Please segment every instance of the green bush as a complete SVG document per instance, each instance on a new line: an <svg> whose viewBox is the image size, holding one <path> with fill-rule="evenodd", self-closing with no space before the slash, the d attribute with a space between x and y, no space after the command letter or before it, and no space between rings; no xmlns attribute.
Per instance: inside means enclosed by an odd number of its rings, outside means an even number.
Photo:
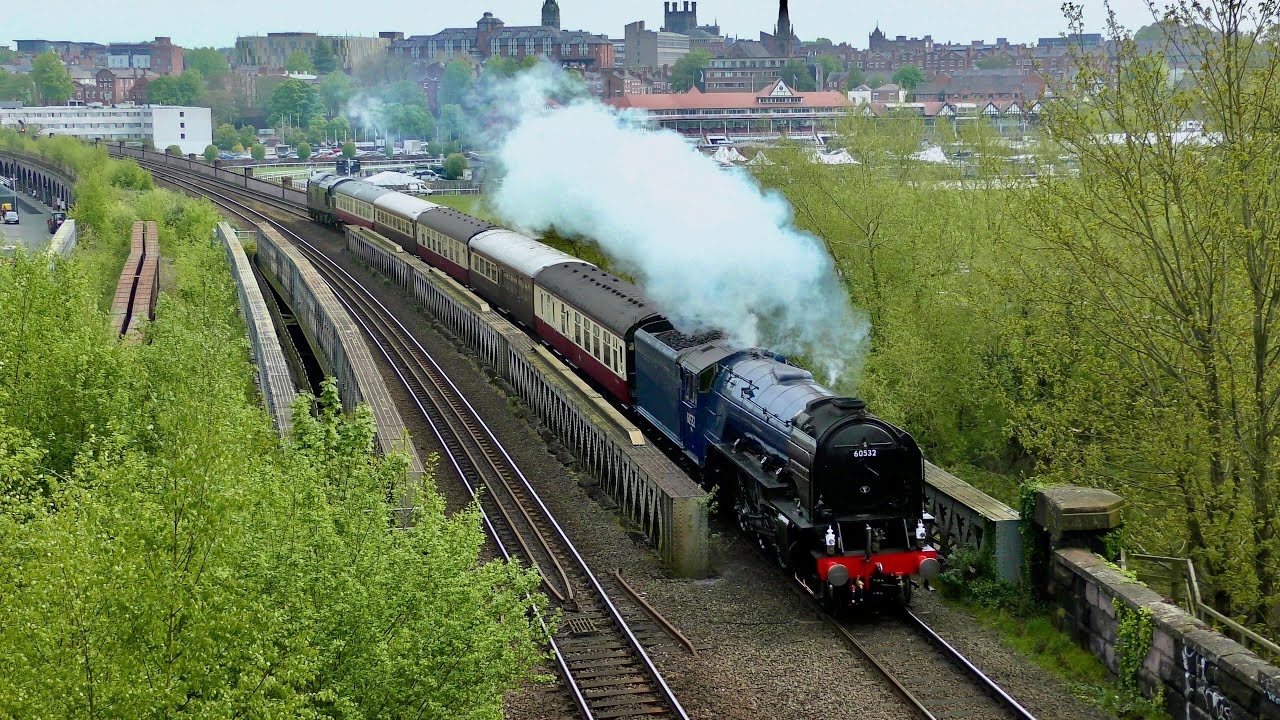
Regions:
<svg viewBox="0 0 1280 720"><path fill-rule="evenodd" d="M301 160L306 160L310 158L312 151L311 145L305 141L298 144L296 149L297 153L297 157Z"/></svg>
<svg viewBox="0 0 1280 720"><path fill-rule="evenodd" d="M183 155L183 152L180 146L175 144L168 146L165 150L165 154L179 157Z"/></svg>
<svg viewBox="0 0 1280 720"><path fill-rule="evenodd" d="M461 179L468 166L468 162L464 156L458 153L454 153L447 158L444 164L445 173L447 178L451 180Z"/></svg>
<svg viewBox="0 0 1280 720"><path fill-rule="evenodd" d="M219 151L218 147L214 145L209 145L204 149L203 155L207 162L211 164L215 162L218 159Z"/></svg>
<svg viewBox="0 0 1280 720"><path fill-rule="evenodd" d="M264 146L260 144L254 144L250 149L251 157L256 161L261 161L265 159L266 150Z"/></svg>

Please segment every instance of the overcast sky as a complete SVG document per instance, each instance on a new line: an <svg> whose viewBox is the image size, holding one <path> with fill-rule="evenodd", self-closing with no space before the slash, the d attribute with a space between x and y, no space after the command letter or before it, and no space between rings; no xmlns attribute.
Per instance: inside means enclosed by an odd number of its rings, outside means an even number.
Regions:
<svg viewBox="0 0 1280 720"><path fill-rule="evenodd" d="M374 35L379 31L401 31L407 35L432 33L444 27L473 26L484 10L492 11L509 25L538 25L542 0L366 0L332 3L304 0L140 0L112 3L108 12L100 0L60 0L53 4L22 3L19 12L0 13L0 43L29 38L107 42L137 41L165 34L184 47L233 45L236 36L282 31L316 31L326 34ZM963 42L1007 36L1013 42L1034 42L1038 37L1057 35L1065 29L1059 0L887 0L879 3L862 0L790 0L792 21L801 39L826 37L865 49L868 35L877 23L890 36L931 34L935 40ZM560 0L563 28L580 29L620 38L626 23L644 19L653 30L663 23L662 0ZM725 34L754 40L761 30L772 30L777 14L777 0L699 0L699 23L719 22ZM1151 21L1144 0L1111 0L1121 22L1132 30ZM1083 0L1089 30L1102 30L1104 0Z"/></svg>

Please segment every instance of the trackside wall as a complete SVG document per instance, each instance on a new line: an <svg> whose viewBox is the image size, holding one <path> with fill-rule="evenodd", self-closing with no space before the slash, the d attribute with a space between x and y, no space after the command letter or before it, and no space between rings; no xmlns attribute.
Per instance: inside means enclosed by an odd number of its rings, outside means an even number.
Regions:
<svg viewBox="0 0 1280 720"><path fill-rule="evenodd" d="M1280 669L1266 662L1241 645L1219 633L1089 551L1077 548L1055 550L1051 559L1048 595L1057 611L1060 627L1105 663L1114 674L1121 673L1121 657L1126 651L1120 640L1126 622L1134 628L1134 618L1149 613L1147 623L1141 626L1141 639L1148 647L1137 670L1138 686L1151 698L1163 693L1165 706L1175 720L1280 720Z"/></svg>
<svg viewBox="0 0 1280 720"><path fill-rule="evenodd" d="M400 493L401 510L416 507L418 486L422 479L424 468L359 328L311 263L273 229L259 227L256 253L259 265L289 304L313 347L318 349L326 373L336 379L344 406L349 410L363 403L368 404L376 421L378 446L382 454L401 453L409 457L409 476Z"/></svg>
<svg viewBox="0 0 1280 720"><path fill-rule="evenodd" d="M597 394L586 392L570 379L572 373L516 327L447 276L368 230L347 226L347 248L370 267L399 285L507 381L579 460L583 468L600 481L602 487L619 506L621 512L640 525L674 572L691 577L705 573L708 561L707 495L659 450L644 443L643 437Z"/></svg>
<svg viewBox="0 0 1280 720"><path fill-rule="evenodd" d="M297 395L282 348L269 311L237 232L229 223L218 223L215 233L226 248L232 275L236 282L241 313L248 331L254 363L257 368L257 384L279 435L283 438L290 433L292 425L292 406Z"/></svg>

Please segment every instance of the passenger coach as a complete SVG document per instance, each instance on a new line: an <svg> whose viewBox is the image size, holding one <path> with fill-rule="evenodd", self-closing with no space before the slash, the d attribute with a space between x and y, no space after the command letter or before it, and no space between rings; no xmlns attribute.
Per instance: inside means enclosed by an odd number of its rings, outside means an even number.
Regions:
<svg viewBox="0 0 1280 720"><path fill-rule="evenodd" d="M421 199L397 192L392 192L375 197L374 210L375 230L394 242L408 253L417 255L417 245L415 225L420 216L436 210L441 206Z"/></svg>
<svg viewBox="0 0 1280 720"><path fill-rule="evenodd" d="M334 211L340 222L374 229L376 215L374 202L380 197L390 194L398 194L390 190L358 181L338 184L334 189Z"/></svg>
<svg viewBox="0 0 1280 720"><path fill-rule="evenodd" d="M417 254L426 263L442 270L461 283L469 285L471 260L468 246L472 238L497 226L448 207L439 206L433 210L418 217L417 228Z"/></svg>
<svg viewBox="0 0 1280 720"><path fill-rule="evenodd" d="M638 287L596 267L580 262L550 265L535 277L535 331L572 363L588 375L624 404L633 404L634 372L634 335L638 326L650 319L658 317L656 310Z"/></svg>
<svg viewBox="0 0 1280 720"><path fill-rule="evenodd" d="M515 321L529 328L534 328L534 278L547 268L566 264L595 268L577 258L514 231L498 228L479 234L472 239L470 245L471 269L471 286L483 297L496 307L505 308Z"/></svg>

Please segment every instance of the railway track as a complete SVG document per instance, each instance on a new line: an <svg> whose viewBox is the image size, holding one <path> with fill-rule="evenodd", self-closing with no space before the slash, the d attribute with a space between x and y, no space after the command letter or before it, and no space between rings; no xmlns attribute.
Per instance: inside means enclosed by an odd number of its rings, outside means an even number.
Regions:
<svg viewBox="0 0 1280 720"><path fill-rule="evenodd" d="M482 503L486 524L506 558L513 551L539 570L553 605L563 611L561 627L551 640L560 670L583 717L607 718L644 717L687 717L627 622L640 613L624 616L610 598L628 594L664 631L697 656L694 646L635 595L619 574L604 580L611 592L593 575L494 436L429 355L382 305L345 271L283 224L225 195L240 195L309 223L306 207L200 178L188 178L166 167L146 164L160 179L208 197L250 223L266 222L295 243L315 265L398 374L473 496L484 488ZM927 720L1036 720L1029 712L934 631L921 616L908 610L898 615L879 617L873 624L830 620L837 633L876 669L918 717Z"/></svg>
<svg viewBox="0 0 1280 720"><path fill-rule="evenodd" d="M612 600L619 591L610 592L593 573L504 448L435 361L387 309L340 266L286 226L231 196L239 194L306 220L308 215L290 203L224 187L214 181L189 177L160 166L148 165L148 169L165 183L205 196L251 225L267 224L296 245L316 268L400 378L473 498L479 496L485 523L504 558L518 557L538 569L553 607L562 612L559 629L549 637L560 673L565 679L574 704L585 718L688 718L625 615Z"/></svg>
<svg viewBox="0 0 1280 720"><path fill-rule="evenodd" d="M829 619L844 639L881 674L921 720L1035 720L1034 716L931 628L920 615L904 608L899 614L876 617L874 624Z"/></svg>

